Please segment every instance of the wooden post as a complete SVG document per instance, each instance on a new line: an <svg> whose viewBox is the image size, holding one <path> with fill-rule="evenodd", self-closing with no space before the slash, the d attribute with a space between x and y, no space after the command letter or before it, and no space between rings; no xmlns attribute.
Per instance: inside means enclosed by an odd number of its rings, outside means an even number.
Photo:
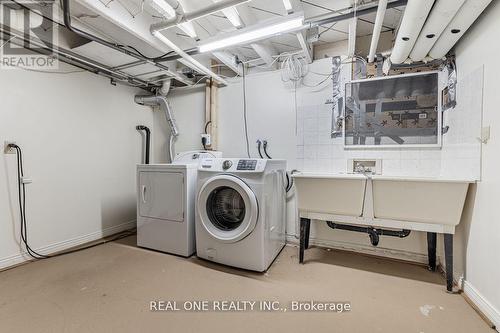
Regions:
<svg viewBox="0 0 500 333"><path fill-rule="evenodd" d="M205 118L205 122L204 126L208 135L209 133L211 137L211 144L206 146L208 150L217 150L218 137L217 135L218 123L217 119L218 97L218 87L212 79L206 81L206 86L205 90L206 94Z"/></svg>
<svg viewBox="0 0 500 333"><path fill-rule="evenodd" d="M211 90L211 99L210 118L211 122L210 124L211 144L210 146L212 150L217 150L218 144L218 116L217 118L218 110L218 86L212 81Z"/></svg>

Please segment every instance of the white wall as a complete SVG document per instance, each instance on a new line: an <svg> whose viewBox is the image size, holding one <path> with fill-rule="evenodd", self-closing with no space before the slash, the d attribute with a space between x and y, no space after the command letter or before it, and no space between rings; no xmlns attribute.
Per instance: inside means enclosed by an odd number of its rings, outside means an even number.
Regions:
<svg viewBox="0 0 500 333"><path fill-rule="evenodd" d="M459 278L464 273L467 282L485 296L486 304L491 304L490 312L498 315L500 306L500 289L497 282L500 278L499 257L500 227L493 209L500 194L500 177L496 169L500 162L500 145L495 138L495 122L500 122L500 116L497 109L500 102L496 55L500 53L500 45L491 42L500 32L500 5L495 2L457 47L459 82L459 108L448 112L444 122L451 127L450 136L444 140L443 152L437 151L417 152L405 151L393 159L400 166L393 167L393 171L404 170L418 162L419 167L412 171L424 174L477 179L481 171L482 181L470 189L463 216L455 237L455 277ZM305 156L305 151L296 145L298 127L296 120L301 119L294 107L297 98L297 112L304 108L311 110L315 109L319 116L323 109L325 100L330 97L331 92L327 84L314 88L300 87L295 95L293 87L282 83L278 72L251 74L247 79L247 97L249 138L252 156L256 158L255 139L267 139L270 143L270 153L275 158L284 158L288 160L288 169L305 168L312 156ZM322 224L313 224L312 237L322 244L424 262L427 255L426 235L415 231L407 239L383 238L378 248L371 247L367 236L344 231L330 230ZM228 87L220 89L219 102L219 129L220 149L227 156L246 156L243 128L242 85L240 79L234 79ZM188 95L174 92L171 96L177 120L184 119L185 126L195 126L196 130L192 132L187 128L180 129L191 139L183 139L182 150L198 148L199 134L202 130L204 107L204 91L196 91ZM492 125L492 140L482 148L482 170L478 168L480 161L477 152L481 149L476 139L481 122L481 100L484 108L483 125ZM327 58L312 65L315 72L329 72ZM319 75L312 74L306 78L306 84L313 85L325 78ZM295 234L294 214L290 214L288 220L288 234ZM482 75L479 71L484 64L484 99L479 85ZM317 124L329 130L329 124L324 119ZM294 199L289 200L289 213L294 211ZM439 240L438 251L442 255L443 241ZM324 161L329 164L334 153ZM189 104L190 99L197 103ZM471 90L471 85L478 86Z"/></svg>
<svg viewBox="0 0 500 333"><path fill-rule="evenodd" d="M483 126L491 126L492 136L489 142L482 147L482 181L478 183L474 198L470 201L467 213L469 222L464 229L466 248L466 281L487 301L483 304L486 309L490 304L489 310L495 317L495 324L500 328L500 289L498 283L500 279L500 226L497 207L500 194L500 174L497 169L500 164L500 146L499 133L500 115L499 111L500 99L500 91L498 55L500 51L500 45L497 40L500 33L500 3L494 0L487 10L463 38L456 47L457 63L460 77L464 77L476 70L478 66L484 65Z"/></svg>
<svg viewBox="0 0 500 333"><path fill-rule="evenodd" d="M3 140L14 140L23 150L26 176L33 179L33 183L27 186L27 215L31 248L61 249L77 242L99 238L103 232L111 232L134 226L136 217L135 182L135 165L141 161L141 136L134 127L140 123L152 127L152 113L149 108L136 105L132 99L137 89L110 85L108 80L89 73L59 74L47 74L15 70L1 70L0 80L2 104L0 114L0 141L3 149ZM0 164L0 268L20 261L19 222L17 191L16 155L6 155L2 153Z"/></svg>

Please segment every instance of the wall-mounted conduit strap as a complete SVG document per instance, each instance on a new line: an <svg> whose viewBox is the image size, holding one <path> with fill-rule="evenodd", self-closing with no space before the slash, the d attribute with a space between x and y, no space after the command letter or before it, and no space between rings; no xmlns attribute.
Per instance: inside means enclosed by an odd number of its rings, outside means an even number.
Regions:
<svg viewBox="0 0 500 333"><path fill-rule="evenodd" d="M379 236L388 236L395 237L404 238L410 235L411 231L407 229L397 230L380 229L378 228L357 226L353 225L335 223L331 221L327 221L327 224L330 228L356 232L366 233L369 235L372 246L377 246L379 243Z"/></svg>

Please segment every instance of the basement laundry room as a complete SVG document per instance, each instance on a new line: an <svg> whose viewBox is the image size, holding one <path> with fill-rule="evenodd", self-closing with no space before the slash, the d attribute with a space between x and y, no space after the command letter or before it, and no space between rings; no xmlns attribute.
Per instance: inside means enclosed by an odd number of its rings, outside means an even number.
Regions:
<svg viewBox="0 0 500 333"><path fill-rule="evenodd" d="M1 0L0 13L0 332L465 332L500 332L500 225L497 208L500 191L500 80L499 62L500 2L491 0Z"/></svg>

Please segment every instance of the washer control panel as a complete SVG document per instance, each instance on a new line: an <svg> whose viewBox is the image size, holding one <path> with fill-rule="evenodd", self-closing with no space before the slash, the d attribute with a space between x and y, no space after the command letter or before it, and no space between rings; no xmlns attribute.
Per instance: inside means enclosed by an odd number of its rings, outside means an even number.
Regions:
<svg viewBox="0 0 500 333"><path fill-rule="evenodd" d="M245 159L223 158L209 158L201 160L198 168L200 171L223 172L248 172L255 173L264 172L266 165L266 159Z"/></svg>
<svg viewBox="0 0 500 333"><path fill-rule="evenodd" d="M224 170L228 170L233 164L231 160L226 160L222 163L222 167Z"/></svg>
<svg viewBox="0 0 500 333"><path fill-rule="evenodd" d="M237 170L246 171L254 171L256 168L257 164L257 160L239 160L237 166Z"/></svg>

